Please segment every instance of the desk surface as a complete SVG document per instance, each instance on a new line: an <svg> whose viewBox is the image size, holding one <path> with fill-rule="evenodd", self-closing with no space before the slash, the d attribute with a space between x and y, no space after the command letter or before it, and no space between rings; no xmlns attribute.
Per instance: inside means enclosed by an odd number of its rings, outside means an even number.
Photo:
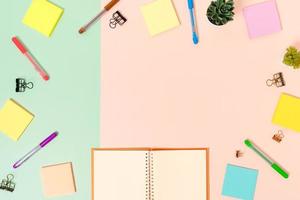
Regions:
<svg viewBox="0 0 300 200"><path fill-rule="evenodd" d="M286 48L290 45L299 45L300 28L297 24L299 1L292 1L288 3L283 0L277 0L283 28L281 32L264 37L249 40L241 8L261 0L248 0L236 1L235 20L222 27L217 27L210 24L205 16L210 0L195 1L199 34L199 45L194 46L192 42L190 22L186 1L178 0L173 0L181 23L181 27L151 38L148 33L140 11L140 7L149 0L122 2L116 6L128 19L127 23L114 30L109 29L108 25L102 26L101 95L101 147L116 147L140 146L185 147L209 147L211 158L211 200L232 199L221 196L222 187L226 164L230 163L258 169L259 173L255 199L261 200L266 199L300 199L299 189L300 177L299 161L295 156L300 143L300 134L283 129L286 136L280 145L270 138L280 128L271 124L271 118L281 92L286 92L300 97L300 82L299 75L300 71L295 71L282 64L282 58ZM291 173L289 180L284 180L263 161L242 143L247 138L251 139ZM288 85L281 88L267 88L265 81L275 73L282 71ZM246 153L243 158L237 159L233 156L238 148ZM102 19L107 22L111 16L107 15Z"/></svg>
<svg viewBox="0 0 300 200"><path fill-rule="evenodd" d="M16 189L13 193L0 191L0 199L13 200L31 199L36 200L46 199L43 195L40 174L41 166L69 161L73 163L77 192L73 195L52 199L69 200L77 200L90 199L90 147L98 147L99 135L99 103L100 49L99 24L84 35L79 35L76 30L95 14L95 7L100 7L100 2L96 0L83 1L65 0L57 0L51 1L64 8L64 13L51 38L47 38L22 24L22 19L32 0L19 1L15 0L1 1L0 19L2 26L0 33L0 50L1 54L0 65L0 108L8 98L13 98L35 114L35 118L18 142L14 142L4 135L0 133L0 147L1 151L0 164L0 180L8 173L14 172L16 180ZM49 82L44 82L34 70L30 63L16 48L10 40L13 35L19 36L38 60L50 74ZM12 164L56 129L61 134L44 149L39 152L16 171L12 171ZM15 77L22 77L34 82L34 88L24 93L15 93Z"/></svg>

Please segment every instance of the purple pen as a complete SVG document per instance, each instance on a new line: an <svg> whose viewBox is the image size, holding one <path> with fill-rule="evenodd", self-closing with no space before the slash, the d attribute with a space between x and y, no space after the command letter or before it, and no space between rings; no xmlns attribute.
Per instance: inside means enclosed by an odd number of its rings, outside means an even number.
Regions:
<svg viewBox="0 0 300 200"><path fill-rule="evenodd" d="M20 159L13 165L13 168L17 168L19 167L26 161L30 158L41 149L44 147L56 137L57 137L58 133L57 131L55 132L50 135L37 146L34 148Z"/></svg>

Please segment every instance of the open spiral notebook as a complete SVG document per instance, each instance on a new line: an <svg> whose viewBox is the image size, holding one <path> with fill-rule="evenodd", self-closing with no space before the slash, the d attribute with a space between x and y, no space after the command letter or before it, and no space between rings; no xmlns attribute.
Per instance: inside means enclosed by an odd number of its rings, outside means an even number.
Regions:
<svg viewBox="0 0 300 200"><path fill-rule="evenodd" d="M97 148L92 150L92 200L155 200L165 200L169 199L176 200L209 200L209 162L208 149L204 148L182 148L178 149L164 148Z"/></svg>

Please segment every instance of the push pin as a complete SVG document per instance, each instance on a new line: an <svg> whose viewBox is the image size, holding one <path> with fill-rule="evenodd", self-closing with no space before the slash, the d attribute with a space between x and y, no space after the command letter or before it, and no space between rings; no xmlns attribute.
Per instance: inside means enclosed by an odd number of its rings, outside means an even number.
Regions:
<svg viewBox="0 0 300 200"><path fill-rule="evenodd" d="M26 88L31 89L33 88L33 83L31 82L26 82L26 80L22 78L16 78L16 87L15 91L18 92L25 92L25 90Z"/></svg>
<svg viewBox="0 0 300 200"><path fill-rule="evenodd" d="M284 137L284 135L282 131L280 130L271 138L274 140L279 143L281 142Z"/></svg>
<svg viewBox="0 0 300 200"><path fill-rule="evenodd" d="M122 25L128 20L118 11L114 12L116 13L113 13L111 20L110 18L110 22L109 24L110 28L115 29L117 25L117 24Z"/></svg>
<svg viewBox="0 0 300 200"><path fill-rule="evenodd" d="M241 150L236 150L235 157L238 158L243 156L243 152L239 151Z"/></svg>
<svg viewBox="0 0 300 200"><path fill-rule="evenodd" d="M275 85L277 87L281 87L285 86L285 83L282 72L278 72L280 73L277 73L273 75L273 79L268 79L266 82L267 86L271 87L271 86Z"/></svg>
<svg viewBox="0 0 300 200"><path fill-rule="evenodd" d="M7 179L3 179L0 186L0 189L8 191L13 192L15 188L15 183L11 181L15 178L14 177L12 174L8 174L6 178Z"/></svg>

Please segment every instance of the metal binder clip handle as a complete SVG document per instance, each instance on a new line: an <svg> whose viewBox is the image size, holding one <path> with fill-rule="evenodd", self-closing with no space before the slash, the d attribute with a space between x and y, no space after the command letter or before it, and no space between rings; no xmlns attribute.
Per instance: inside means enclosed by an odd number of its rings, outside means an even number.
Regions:
<svg viewBox="0 0 300 200"><path fill-rule="evenodd" d="M112 18L111 20L110 18L110 23L109 24L110 28L115 29L117 24L116 20Z"/></svg>
<svg viewBox="0 0 300 200"><path fill-rule="evenodd" d="M283 131L282 130L278 130L277 135L278 133L278 137L279 135L282 140L284 137Z"/></svg>
<svg viewBox="0 0 300 200"><path fill-rule="evenodd" d="M27 82L26 84L26 88L31 89L33 88L34 84L31 82Z"/></svg>
<svg viewBox="0 0 300 200"><path fill-rule="evenodd" d="M266 82L267 86L271 87L272 86L275 84L275 80L273 79L268 79Z"/></svg>

